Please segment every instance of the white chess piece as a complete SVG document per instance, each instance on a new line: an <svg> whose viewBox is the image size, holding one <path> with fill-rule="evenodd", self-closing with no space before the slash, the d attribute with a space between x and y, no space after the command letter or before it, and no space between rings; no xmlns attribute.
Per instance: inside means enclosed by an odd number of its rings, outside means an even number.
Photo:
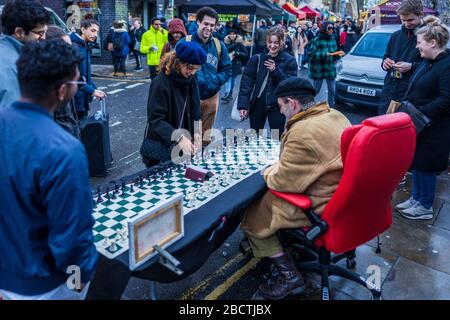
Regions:
<svg viewBox="0 0 450 320"><path fill-rule="evenodd" d="M109 251L112 252L118 251L117 250L116 240L114 239L112 239L111 244L109 247Z"/></svg>
<svg viewBox="0 0 450 320"><path fill-rule="evenodd" d="M102 244L103 247L106 248L110 245L109 238L107 237L105 237Z"/></svg>

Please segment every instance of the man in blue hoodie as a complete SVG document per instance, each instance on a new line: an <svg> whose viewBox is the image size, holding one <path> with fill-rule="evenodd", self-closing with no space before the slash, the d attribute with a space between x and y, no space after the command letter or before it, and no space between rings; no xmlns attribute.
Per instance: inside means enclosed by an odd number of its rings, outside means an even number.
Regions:
<svg viewBox="0 0 450 320"><path fill-rule="evenodd" d="M209 7L204 7L197 11L196 16L198 27L197 33L186 37L179 41L194 41L200 44L207 53L207 61L197 73L201 102L201 113L203 141L206 145L211 140L210 131L213 126L218 107L218 94L222 85L223 85L231 78L232 72L232 64L226 47L224 43L218 39L213 37L213 33L218 21L218 15L216 11Z"/></svg>
<svg viewBox="0 0 450 320"><path fill-rule="evenodd" d="M93 44L97 38L99 30L99 22L93 19L86 19L81 21L80 35L74 32L70 34L70 38L74 46L77 47L82 55L82 61L79 68L81 76L86 80L86 84L79 89L75 96L75 107L79 121L87 117L89 109L89 103L95 98L103 99L107 95L102 91L97 89L97 88L91 77L91 53Z"/></svg>
<svg viewBox="0 0 450 320"><path fill-rule="evenodd" d="M84 299L97 263L97 254L93 237L92 197L90 187L86 155L82 144L53 120L53 112L59 107L68 103L83 83L79 79L78 65L82 59L77 50L60 39L24 45L17 63L21 98L10 107L0 109L0 286L0 299Z"/></svg>
<svg viewBox="0 0 450 320"><path fill-rule="evenodd" d="M49 19L49 14L40 3L33 1L16 0L9 2L4 6L2 14L2 26L4 35L0 35L0 108L8 106L13 102L18 99L20 95L17 77L17 71L16 62L19 56L20 49L24 43L45 39L45 36Z"/></svg>

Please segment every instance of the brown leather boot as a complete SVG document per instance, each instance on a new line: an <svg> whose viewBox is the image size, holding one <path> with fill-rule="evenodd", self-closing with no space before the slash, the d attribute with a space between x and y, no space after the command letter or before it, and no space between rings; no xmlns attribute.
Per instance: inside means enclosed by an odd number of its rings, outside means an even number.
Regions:
<svg viewBox="0 0 450 320"><path fill-rule="evenodd" d="M278 273L275 278L269 279L267 283L264 283L259 286L259 292L263 298L273 300L283 299L290 294L299 294L305 291L306 287L303 277L296 267L292 259L288 254L283 254L285 255L275 258L271 258L278 270Z"/></svg>

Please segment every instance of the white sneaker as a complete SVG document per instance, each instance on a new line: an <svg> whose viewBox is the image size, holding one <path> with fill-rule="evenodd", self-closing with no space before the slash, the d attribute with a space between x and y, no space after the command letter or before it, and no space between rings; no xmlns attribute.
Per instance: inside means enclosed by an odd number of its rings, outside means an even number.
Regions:
<svg viewBox="0 0 450 320"><path fill-rule="evenodd" d="M412 197L410 197L410 198L403 202L396 205L395 208L396 210L401 211L405 209L411 208L413 206L418 202Z"/></svg>
<svg viewBox="0 0 450 320"><path fill-rule="evenodd" d="M433 209L431 208L427 209L424 207L418 202L415 205L402 211L401 214L404 218L415 220L428 220L433 218Z"/></svg>

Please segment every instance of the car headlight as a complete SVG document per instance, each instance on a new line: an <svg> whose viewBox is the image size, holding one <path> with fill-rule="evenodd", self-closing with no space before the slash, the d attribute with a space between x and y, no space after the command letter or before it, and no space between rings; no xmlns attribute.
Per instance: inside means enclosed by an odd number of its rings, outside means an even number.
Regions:
<svg viewBox="0 0 450 320"><path fill-rule="evenodd" d="M343 63L341 59L337 61L335 65L337 74L340 75L342 75L343 71Z"/></svg>

